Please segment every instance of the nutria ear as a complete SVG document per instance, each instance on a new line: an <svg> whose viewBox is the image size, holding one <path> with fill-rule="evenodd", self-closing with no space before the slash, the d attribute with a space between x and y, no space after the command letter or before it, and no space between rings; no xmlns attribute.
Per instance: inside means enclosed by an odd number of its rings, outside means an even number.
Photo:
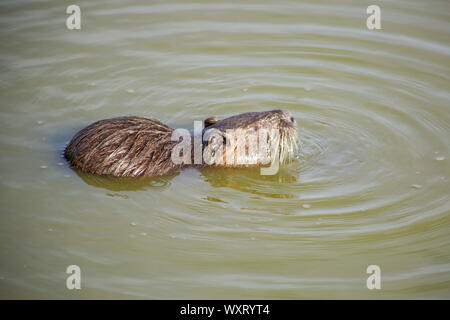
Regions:
<svg viewBox="0 0 450 320"><path fill-rule="evenodd" d="M204 124L205 128L214 124L218 122L220 120L216 117L210 117L204 120Z"/></svg>

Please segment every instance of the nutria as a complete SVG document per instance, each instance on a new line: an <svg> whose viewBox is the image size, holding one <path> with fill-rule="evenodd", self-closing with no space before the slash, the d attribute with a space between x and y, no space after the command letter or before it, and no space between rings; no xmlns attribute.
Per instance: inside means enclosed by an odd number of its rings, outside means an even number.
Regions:
<svg viewBox="0 0 450 320"><path fill-rule="evenodd" d="M215 117L205 119L202 134L204 141L200 140L201 155L206 154L205 161L199 163L194 155L195 145L195 137L179 155L182 157L185 151L187 155L182 163L175 161L175 145L179 153L180 141L171 137L175 130L157 120L132 116L101 120L90 125L78 132L66 147L64 155L72 166L84 172L102 175L123 176L135 177L140 176L159 176L174 173L185 167L194 166L215 166L228 167L257 166L270 163L274 156L281 162L287 162L292 159L297 149L297 127L294 119L289 112L280 110L243 113L220 120ZM264 143L262 148L253 148L248 139L254 132L256 139ZM239 150L244 152L245 156L239 158ZM268 135L258 135L258 133L268 131ZM231 142L233 134L237 137ZM209 138L205 139L208 134Z"/></svg>

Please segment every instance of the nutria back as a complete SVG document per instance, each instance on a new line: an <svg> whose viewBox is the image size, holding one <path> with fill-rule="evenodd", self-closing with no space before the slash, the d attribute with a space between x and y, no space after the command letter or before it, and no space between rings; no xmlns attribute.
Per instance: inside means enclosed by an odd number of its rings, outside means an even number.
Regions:
<svg viewBox="0 0 450 320"><path fill-rule="evenodd" d="M171 162L171 150L177 142L171 140L172 128L157 120L134 116L100 120L86 127L76 134L65 149L65 156L72 166L78 168L84 172L102 175L125 176L153 176L169 174L178 171L182 165Z"/></svg>

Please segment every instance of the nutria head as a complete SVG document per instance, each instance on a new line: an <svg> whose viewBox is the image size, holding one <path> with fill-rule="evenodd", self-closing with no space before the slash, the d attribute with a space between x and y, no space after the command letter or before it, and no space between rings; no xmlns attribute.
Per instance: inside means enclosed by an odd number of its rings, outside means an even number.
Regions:
<svg viewBox="0 0 450 320"><path fill-rule="evenodd" d="M281 110L272 110L263 112L252 112L244 113L221 120L217 120L217 118L209 118L205 120L205 128L203 132L204 147L208 152L204 152L205 160L208 164L219 166L234 167L267 164L274 160L276 156L281 163L290 162L294 157L298 149L297 138L297 125L295 120L289 112Z"/></svg>
<svg viewBox="0 0 450 320"><path fill-rule="evenodd" d="M194 139L188 136L189 141L188 146L182 153L187 155L188 162L177 163L173 161L176 147L180 142L173 137L175 130L159 121L140 117L123 117L98 121L79 131L72 139L65 149L65 156L72 166L84 172L103 175L122 176L158 176L174 173L187 166L211 166L234 167L268 164L275 159L281 162L287 162L293 159L297 148L297 127L295 121L289 112L278 110L244 113L221 120L215 117L211 117L204 120L203 145L200 138L200 148L194 146ZM194 161L194 153L195 149L200 149L202 161L200 164Z"/></svg>

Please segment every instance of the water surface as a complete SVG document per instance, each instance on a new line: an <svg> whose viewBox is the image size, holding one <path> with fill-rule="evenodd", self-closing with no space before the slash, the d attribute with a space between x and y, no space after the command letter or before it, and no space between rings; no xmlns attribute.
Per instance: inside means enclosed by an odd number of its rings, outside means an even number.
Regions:
<svg viewBox="0 0 450 320"><path fill-rule="evenodd" d="M382 30L367 30L366 23L368 1L194 1L76 1L82 12L82 29L69 31L65 26L67 1L10 1L0 3L0 96L1 100L0 135L0 298L191 298L195 299L410 298L450 298L450 142L449 82L450 56L450 6L448 1L380 1ZM212 116L224 117L242 112L276 109L290 110L297 122L303 146L299 159L274 176L262 176L253 170L186 170L177 175L144 181L123 181L80 174L70 169L59 155L74 133L95 120L124 115L155 117L172 126L192 129L193 121ZM79 265L82 273L82 290L66 289L67 266ZM377 264L381 269L381 290L366 289L366 267Z"/></svg>

